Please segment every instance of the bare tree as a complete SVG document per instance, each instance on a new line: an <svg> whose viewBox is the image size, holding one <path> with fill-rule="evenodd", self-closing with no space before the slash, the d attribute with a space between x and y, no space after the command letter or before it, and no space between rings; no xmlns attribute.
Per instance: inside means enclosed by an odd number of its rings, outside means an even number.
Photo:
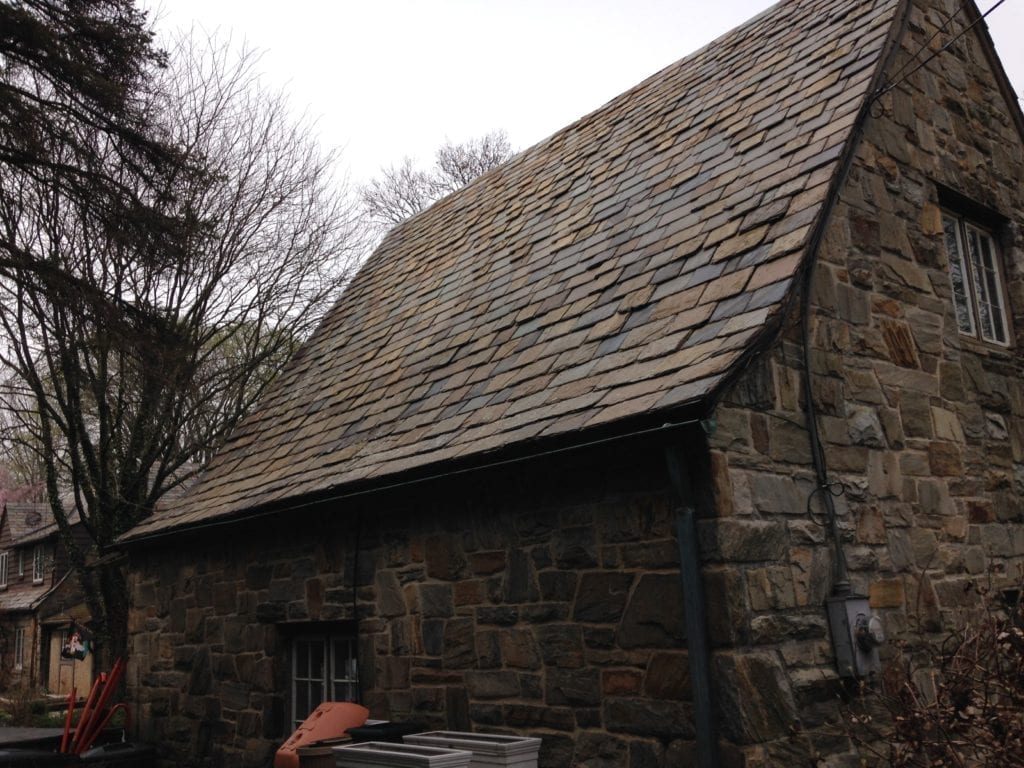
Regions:
<svg viewBox="0 0 1024 768"><path fill-rule="evenodd" d="M172 50L168 68L153 73L144 109L163 139L203 172L153 180L111 155L105 172L165 217L182 223L183 237L164 250L160 240L123 239L95 219L88 205L44 180L23 177L0 185L0 234L37 260L53 264L90 293L110 298L105 312L82 304L80 291L39 291L26 269L0 280L0 360L16 373L18 387L32 395L21 419L45 464L48 495L96 621L108 637L108 651L118 654L126 645L127 591L118 564L94 557L150 512L159 498L215 450L266 389L277 370L331 304L361 248L354 211L332 171L333 158L318 151L307 123L293 120L283 97L260 89L252 54L233 55L228 47L186 38ZM91 553L75 548L69 532L64 483L70 485L75 506L95 548ZM103 157L104 136L83 135Z"/></svg>
<svg viewBox="0 0 1024 768"><path fill-rule="evenodd" d="M411 158L406 157L396 166L391 166L381 169L381 175L360 189L360 193L367 218L371 225L382 233L425 208L440 197L430 174L415 167Z"/></svg>
<svg viewBox="0 0 1024 768"><path fill-rule="evenodd" d="M487 171L507 161L514 154L505 131L495 131L460 144L447 142L436 151L434 167L426 171L417 169L412 159L406 157L397 165L381 169L381 174L360 189L365 215L370 224L380 235L444 196L456 191Z"/></svg>
<svg viewBox="0 0 1024 768"><path fill-rule="evenodd" d="M41 449L36 436L38 432L38 421L35 417L34 402L31 392L21 385L15 377L0 383L0 496L7 490L7 499L12 499L10 491L17 491L19 500L46 501L45 480L46 471Z"/></svg>
<svg viewBox="0 0 1024 768"><path fill-rule="evenodd" d="M444 194L448 194L464 186L487 171L507 161L514 154L505 131L498 130L460 144L445 143L436 152L436 165L434 177Z"/></svg>

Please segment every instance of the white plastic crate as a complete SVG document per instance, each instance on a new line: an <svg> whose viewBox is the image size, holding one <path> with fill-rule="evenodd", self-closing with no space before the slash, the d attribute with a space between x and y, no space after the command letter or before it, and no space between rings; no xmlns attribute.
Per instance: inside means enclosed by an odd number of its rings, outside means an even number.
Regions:
<svg viewBox="0 0 1024 768"><path fill-rule="evenodd" d="M336 768L468 768L472 754L468 751L446 748L435 746L371 741L357 744L335 747L334 752Z"/></svg>
<svg viewBox="0 0 1024 768"><path fill-rule="evenodd" d="M509 735L450 731L436 731L404 736L404 741L409 744L447 748L470 751L473 755L468 768L491 768L498 766L505 768L537 768L539 751L541 743L541 738Z"/></svg>

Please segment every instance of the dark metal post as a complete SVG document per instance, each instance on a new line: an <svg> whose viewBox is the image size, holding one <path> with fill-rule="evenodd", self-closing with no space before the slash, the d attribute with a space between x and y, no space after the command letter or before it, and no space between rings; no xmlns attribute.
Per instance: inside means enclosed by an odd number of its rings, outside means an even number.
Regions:
<svg viewBox="0 0 1024 768"><path fill-rule="evenodd" d="M689 478L687 464L683 453L678 447L667 447L665 451L669 475L676 498L676 527L680 558L680 574L682 583L684 619L686 631L690 678L693 698L696 736L696 768L718 768L718 754L717 731L714 720L710 680L710 655L706 621L705 602L698 549L695 515L695 498Z"/></svg>

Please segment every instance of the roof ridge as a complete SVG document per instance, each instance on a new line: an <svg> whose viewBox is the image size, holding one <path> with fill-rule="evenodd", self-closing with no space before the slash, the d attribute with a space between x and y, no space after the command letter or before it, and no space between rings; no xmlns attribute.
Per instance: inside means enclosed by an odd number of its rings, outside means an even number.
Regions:
<svg viewBox="0 0 1024 768"><path fill-rule="evenodd" d="M488 176L513 164L522 156L534 150L539 150L562 134L573 131L580 124L594 117L622 100L628 100L629 95L654 81L668 71L681 66L711 51L724 40L747 32L778 6L795 0L780 0L734 28L722 33L718 37L676 60L664 66L623 92L612 97L605 102L531 145L499 165L489 169L463 186L440 198L421 210L408 217L391 229L373 253L380 251L389 237L441 203L452 200L472 186L486 181Z"/></svg>

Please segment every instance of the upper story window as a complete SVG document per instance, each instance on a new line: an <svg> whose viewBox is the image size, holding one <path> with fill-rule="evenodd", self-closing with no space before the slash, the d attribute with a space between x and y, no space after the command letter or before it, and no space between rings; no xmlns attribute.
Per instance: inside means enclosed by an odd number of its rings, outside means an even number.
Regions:
<svg viewBox="0 0 1024 768"><path fill-rule="evenodd" d="M8 571L9 553L5 551L6 552L0 552L0 589L8 587Z"/></svg>
<svg viewBox="0 0 1024 768"><path fill-rule="evenodd" d="M23 578L25 574L25 554L24 549L18 549L18 567L17 574L19 578Z"/></svg>
<svg viewBox="0 0 1024 768"><path fill-rule="evenodd" d="M24 627L18 627L15 631L15 637L13 659L14 669L20 670L24 667L25 653L25 641L26 639Z"/></svg>
<svg viewBox="0 0 1024 768"><path fill-rule="evenodd" d="M1011 341L1000 260L995 240L989 231L962 217L947 211L943 215L944 239L947 252L958 326L960 333L992 343L1007 346Z"/></svg>
<svg viewBox="0 0 1024 768"><path fill-rule="evenodd" d="M43 545L37 544L33 551L33 583L37 584L42 582L44 578L45 558Z"/></svg>

